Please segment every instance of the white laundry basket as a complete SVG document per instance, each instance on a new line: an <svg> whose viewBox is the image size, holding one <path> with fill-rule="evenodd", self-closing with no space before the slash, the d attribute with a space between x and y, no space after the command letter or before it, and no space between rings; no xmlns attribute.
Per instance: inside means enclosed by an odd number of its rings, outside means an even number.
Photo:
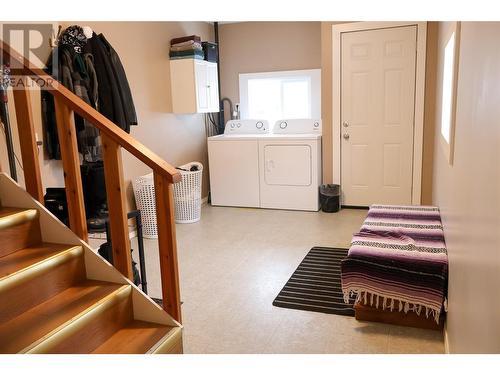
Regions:
<svg viewBox="0 0 500 375"><path fill-rule="evenodd" d="M203 165L198 162L192 162L179 167L179 171L182 177L181 181L174 184L175 218L176 223L193 223L199 221L201 217L201 197L202 179ZM189 171L194 166L198 167L196 171Z"/></svg>
<svg viewBox="0 0 500 375"><path fill-rule="evenodd" d="M158 238L156 213L155 196L153 172L149 174L136 178L133 183L133 187L137 208L141 213L143 236L146 238Z"/></svg>
<svg viewBox="0 0 500 375"><path fill-rule="evenodd" d="M193 162L178 167L184 170L179 170L182 177L181 181L174 184L175 220L178 223L193 223L199 221L201 217L201 189L203 165L197 162ZM137 206L141 213L143 229L143 236L146 238L158 238L155 198L154 180L153 173L139 177L134 180L133 185L134 194ZM194 164L198 167L198 171L189 171Z"/></svg>

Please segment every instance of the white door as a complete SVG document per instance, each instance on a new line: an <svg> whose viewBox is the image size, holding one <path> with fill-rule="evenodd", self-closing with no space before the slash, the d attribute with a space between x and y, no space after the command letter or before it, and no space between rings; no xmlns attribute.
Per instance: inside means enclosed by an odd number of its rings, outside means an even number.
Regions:
<svg viewBox="0 0 500 375"><path fill-rule="evenodd" d="M209 100L208 107L210 112L219 112L219 99L218 86L217 63L207 63L207 78L208 84Z"/></svg>
<svg viewBox="0 0 500 375"><path fill-rule="evenodd" d="M196 90L197 100L197 112L203 113L208 111L209 105L209 95L208 74L207 65L205 61L195 61Z"/></svg>
<svg viewBox="0 0 500 375"><path fill-rule="evenodd" d="M411 204L412 200L413 133L414 127L416 46L416 26L399 27L342 33L341 39L341 181L343 196L343 205L366 206L374 203L393 204Z"/></svg>

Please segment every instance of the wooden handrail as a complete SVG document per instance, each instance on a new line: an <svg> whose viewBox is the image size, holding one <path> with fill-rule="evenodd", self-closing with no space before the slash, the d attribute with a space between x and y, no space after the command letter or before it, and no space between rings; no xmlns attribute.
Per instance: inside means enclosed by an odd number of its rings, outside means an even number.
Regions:
<svg viewBox="0 0 500 375"><path fill-rule="evenodd" d="M4 62L10 63L12 76L21 78L25 82L30 78L54 96L55 112L65 181L70 227L83 240L87 241L87 228L74 116L76 112L100 130L102 139L104 168L114 266L129 279L133 278L126 204L126 198L121 153L122 147L147 165L153 169L156 205L163 307L174 319L181 322L181 306L176 241L173 190L172 184L181 180L181 175L176 169L93 108L41 69L35 67L24 57L0 39L0 50ZM42 187L29 92L26 87L22 88L16 87L14 95L27 190L33 197L43 203Z"/></svg>
<svg viewBox="0 0 500 375"><path fill-rule="evenodd" d="M46 89L50 90L54 97L58 98L63 102L72 110L90 122L104 134L158 173L164 176L171 184L181 180L181 176L177 169L165 161L155 153L149 149L85 102L52 77L39 68L33 67L29 60L12 48L6 43L0 39L0 48L4 57L4 61L10 61L13 76L14 75L30 76L36 79L36 83Z"/></svg>

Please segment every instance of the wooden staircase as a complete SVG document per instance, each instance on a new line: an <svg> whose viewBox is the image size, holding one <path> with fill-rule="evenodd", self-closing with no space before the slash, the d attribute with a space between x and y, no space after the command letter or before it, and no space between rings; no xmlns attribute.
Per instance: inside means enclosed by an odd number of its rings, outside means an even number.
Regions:
<svg viewBox="0 0 500 375"><path fill-rule="evenodd" d="M0 62L9 64L15 83L12 88L26 192L0 169L0 353L181 353L182 349L181 307L174 213L173 184L182 178L176 169L82 100L0 39ZM127 151L153 170L158 231L158 246L163 306L159 306L132 284L132 266L127 215L126 192L122 161L122 150ZM103 159L114 267L97 255L85 242L88 236L74 116L75 112L100 130L103 147ZM70 230L44 208L44 189L36 139L31 89L33 82L51 94L54 99L58 138L61 150Z"/></svg>
<svg viewBox="0 0 500 375"><path fill-rule="evenodd" d="M25 200L32 200L31 207L17 208L5 206L0 206L0 353L182 353L181 327L124 277L83 243L69 237L75 236L55 218L28 196L21 188L17 187ZM15 190L14 183L5 175L0 175L0 196L2 202L6 184L10 184L9 191ZM96 268L96 263L105 268L99 272L105 277L96 280L96 273L88 273L88 268ZM141 310L142 318L137 317L134 308L134 300L142 300ZM60 235L65 241L47 242L44 237L55 238ZM152 321L144 321L148 309L153 310ZM40 224L42 216L45 228L54 234L44 233Z"/></svg>

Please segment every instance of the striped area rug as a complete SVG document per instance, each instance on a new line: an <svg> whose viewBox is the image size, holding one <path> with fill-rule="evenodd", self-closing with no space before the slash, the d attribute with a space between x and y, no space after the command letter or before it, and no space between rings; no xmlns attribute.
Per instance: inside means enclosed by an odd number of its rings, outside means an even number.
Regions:
<svg viewBox="0 0 500 375"><path fill-rule="evenodd" d="M281 291L273 302L274 306L286 308L320 312L341 315L354 316L354 308L353 310L354 299L348 304L344 303L341 285L340 264L341 260L347 257L348 249L320 247L314 247L309 252L292 275Z"/></svg>

